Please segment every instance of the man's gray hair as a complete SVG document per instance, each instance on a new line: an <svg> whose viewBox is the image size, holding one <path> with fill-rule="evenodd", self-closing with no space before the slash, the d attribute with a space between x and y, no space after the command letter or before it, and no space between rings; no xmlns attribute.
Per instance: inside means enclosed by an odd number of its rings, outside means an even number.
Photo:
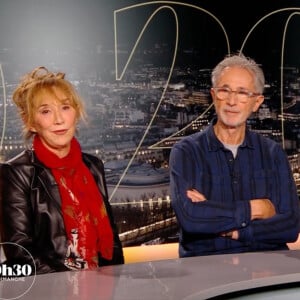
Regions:
<svg viewBox="0 0 300 300"><path fill-rule="evenodd" d="M235 54L233 55L229 55L224 58L213 70L211 75L212 87L217 87L218 82L225 68L232 67L239 67L244 68L253 74L254 78L254 82L256 91L255 92L262 94L264 89L265 81L265 77L262 69L253 59L246 57L242 54Z"/></svg>

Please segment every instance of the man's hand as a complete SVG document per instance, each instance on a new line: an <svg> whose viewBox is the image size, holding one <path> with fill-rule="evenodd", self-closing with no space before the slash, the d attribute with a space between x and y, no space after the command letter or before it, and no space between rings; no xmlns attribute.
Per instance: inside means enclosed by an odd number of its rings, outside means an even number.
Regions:
<svg viewBox="0 0 300 300"><path fill-rule="evenodd" d="M252 199L254 200L250 200L251 214L251 220L258 219L265 219L273 217L276 213L276 211L274 206L272 202L268 199Z"/></svg>
<svg viewBox="0 0 300 300"><path fill-rule="evenodd" d="M206 200L205 196L196 190L194 189L190 189L188 190L187 191L187 197L190 198L192 202L199 202L204 201Z"/></svg>
<svg viewBox="0 0 300 300"><path fill-rule="evenodd" d="M236 230L234 230L229 232L223 233L220 235L223 237L230 238L236 240L238 240L239 236L239 232Z"/></svg>

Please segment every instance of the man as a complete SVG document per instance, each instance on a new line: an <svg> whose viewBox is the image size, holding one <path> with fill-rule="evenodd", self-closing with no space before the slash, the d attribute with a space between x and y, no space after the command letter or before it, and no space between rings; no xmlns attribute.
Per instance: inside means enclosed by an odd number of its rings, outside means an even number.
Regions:
<svg viewBox="0 0 300 300"><path fill-rule="evenodd" d="M172 203L180 228L179 253L180 257L203 255L248 252L253 251L279 250L288 249L286 243L296 241L299 230L299 207L296 187L285 152L278 143L248 130L246 125L247 119L252 113L258 110L264 99L263 90L265 81L263 71L252 59L247 58L241 54L228 56L216 66L212 73L212 83L211 94L217 116L205 130L186 137L172 147L170 158L171 193Z"/></svg>

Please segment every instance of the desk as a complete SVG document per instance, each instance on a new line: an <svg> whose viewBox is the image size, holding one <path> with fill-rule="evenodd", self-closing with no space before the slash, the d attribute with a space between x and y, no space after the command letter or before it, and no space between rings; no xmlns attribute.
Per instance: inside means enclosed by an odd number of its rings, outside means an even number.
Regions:
<svg viewBox="0 0 300 300"><path fill-rule="evenodd" d="M228 293L262 287L288 283L300 283L300 250L288 250L287 251L252 253L220 255L164 260L126 264L118 266L104 267L96 271L61 272L36 276L35 280L28 292L18 299L25 300L63 300L67 299L80 300L110 299L117 300L168 300L172 299L189 300L207 299ZM10 285L10 282L0 282L0 299L11 299L16 296L16 291L20 288L21 282L17 282ZM300 290L296 290L297 295L295 299L300 299ZM285 296L284 299L292 299ZM225 297L221 299L231 299Z"/></svg>

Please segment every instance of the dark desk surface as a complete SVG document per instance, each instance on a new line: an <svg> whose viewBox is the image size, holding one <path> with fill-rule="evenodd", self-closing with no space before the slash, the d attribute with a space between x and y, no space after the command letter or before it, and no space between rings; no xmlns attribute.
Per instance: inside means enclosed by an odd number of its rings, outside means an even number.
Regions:
<svg viewBox="0 0 300 300"><path fill-rule="evenodd" d="M167 299L194 300L205 299L232 292L247 290L260 287L269 286L273 287L278 284L293 283L299 282L300 287L300 250L295 250L286 251L255 253L247 253L235 255L222 255L176 259L129 264L118 266L100 268L98 271L87 271L55 273L36 276L34 281L32 276L25 279L31 278L31 283L25 282L0 282L0 299L12 299L20 295L21 291L28 290L18 299L25 300L41 300L45 299L50 300L78 299L83 300L109 299L132 300L141 299L146 300ZM296 298L289 298L286 293L285 299L300 299L300 288L296 292Z"/></svg>

